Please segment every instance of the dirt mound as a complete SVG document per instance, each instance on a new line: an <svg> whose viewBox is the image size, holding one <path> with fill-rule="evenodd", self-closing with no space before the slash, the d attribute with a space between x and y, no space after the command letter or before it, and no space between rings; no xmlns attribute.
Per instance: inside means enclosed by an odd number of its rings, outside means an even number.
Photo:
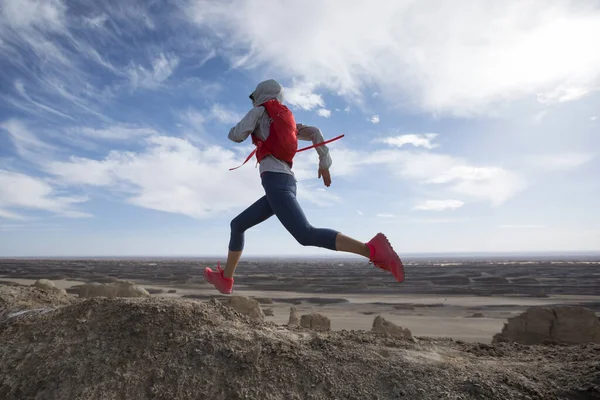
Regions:
<svg viewBox="0 0 600 400"><path fill-rule="evenodd" d="M59 291L49 291L32 286L0 286L0 319L10 314L25 310L56 307L74 303L76 299Z"/></svg>
<svg viewBox="0 0 600 400"><path fill-rule="evenodd" d="M146 297L150 296L148 291L132 282L119 280L111 283L103 283L93 282L85 284L76 288L79 296L83 298L100 297Z"/></svg>
<svg viewBox="0 0 600 400"><path fill-rule="evenodd" d="M483 398L492 400L580 398L598 395L600 345L584 345L564 347L532 346L504 343L482 348L449 340L422 338L416 343L400 338L360 331L318 332L297 327L293 329L251 319L216 301L202 303L190 300L158 298L90 298L43 313L27 313L0 323L0 398L7 400L49 399L173 399L258 399L262 400L299 399L453 399ZM17 288L28 291L35 288Z"/></svg>
<svg viewBox="0 0 600 400"><path fill-rule="evenodd" d="M274 302L271 298L257 297L255 299L259 304L264 305L270 305L274 303Z"/></svg>
<svg viewBox="0 0 600 400"><path fill-rule="evenodd" d="M493 342L511 341L526 344L533 344L549 342L568 343L600 343L600 322L593 311L582 307L574 306L558 306L553 308L539 307L531 308L519 315L508 319L503 328L502 332L494 336Z"/></svg>
<svg viewBox="0 0 600 400"><path fill-rule="evenodd" d="M61 294L66 294L66 293L65 289L57 288L53 281L46 279L38 279L32 286L42 289L47 291L54 292Z"/></svg>

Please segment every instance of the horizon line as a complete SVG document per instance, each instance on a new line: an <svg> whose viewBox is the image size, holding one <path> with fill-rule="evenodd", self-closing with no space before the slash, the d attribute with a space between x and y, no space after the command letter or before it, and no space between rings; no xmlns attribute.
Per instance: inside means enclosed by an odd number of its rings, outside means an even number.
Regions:
<svg viewBox="0 0 600 400"><path fill-rule="evenodd" d="M536 257L600 257L600 250L592 251L467 251L445 252L418 252L404 253L401 258L454 257L521 257L525 256ZM186 255L182 254L162 255L154 255L150 254L144 255L121 255L116 254L112 255L18 255L8 256L0 255L0 260L11 259L137 259L225 259L227 255ZM327 255L303 254L271 255L249 255L243 256L243 259L280 259L284 258L297 259L362 259L362 257L353 254L339 253Z"/></svg>

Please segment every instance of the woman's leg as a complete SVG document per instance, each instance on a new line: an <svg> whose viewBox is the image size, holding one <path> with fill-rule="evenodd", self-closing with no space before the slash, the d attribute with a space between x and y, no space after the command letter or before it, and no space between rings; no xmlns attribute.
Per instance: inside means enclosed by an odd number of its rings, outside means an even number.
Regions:
<svg viewBox="0 0 600 400"><path fill-rule="evenodd" d="M265 174L263 180L266 195L272 209L286 229L292 234L301 245L319 247L361 255L367 258L376 266L389 272L401 283L404 279L404 268L401 260L392 247L385 235L379 233L366 243L361 242L330 229L315 228L310 225L296 198L296 182L292 176L283 174Z"/></svg>
<svg viewBox="0 0 600 400"><path fill-rule="evenodd" d="M369 259L371 255L371 251L367 244L354 239L345 235L338 233L336 240L336 247L337 251L347 252L363 256Z"/></svg>
<svg viewBox="0 0 600 400"><path fill-rule="evenodd" d="M272 209L286 229L290 232L299 243L304 246L312 246L319 247L361 255L367 258L370 258L370 250L367 244L356 240L331 229L315 228L310 224L296 198L296 182L292 176L285 174L265 174L263 181L267 199L268 199Z"/></svg>
<svg viewBox="0 0 600 400"><path fill-rule="evenodd" d="M244 246L244 241L245 231L275 215L266 196L263 196L230 222L231 231L228 256L224 274L225 278L232 278L241 257Z"/></svg>

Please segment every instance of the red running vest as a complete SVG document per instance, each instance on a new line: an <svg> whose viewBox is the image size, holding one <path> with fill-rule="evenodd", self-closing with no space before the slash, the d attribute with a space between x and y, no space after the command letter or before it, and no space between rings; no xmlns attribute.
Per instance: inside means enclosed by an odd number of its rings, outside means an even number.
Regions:
<svg viewBox="0 0 600 400"><path fill-rule="evenodd" d="M234 170L244 165L256 154L257 160L257 165L266 155L271 155L280 160L288 163L291 169L293 163L293 159L296 153L327 144L344 136L343 134L331 140L303 148L298 150L298 134L295 119L290 109L275 99L272 99L262 104L271 120L269 136L264 141L259 139L253 133L252 141L256 148L247 158L243 164L229 170Z"/></svg>

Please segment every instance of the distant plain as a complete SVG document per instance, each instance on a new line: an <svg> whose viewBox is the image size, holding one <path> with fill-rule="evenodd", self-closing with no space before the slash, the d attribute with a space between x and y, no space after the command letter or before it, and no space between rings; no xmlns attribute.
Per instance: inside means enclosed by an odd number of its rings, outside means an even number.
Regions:
<svg viewBox="0 0 600 400"><path fill-rule="evenodd" d="M494 333L499 333L507 318L518 314L530 306L569 304L583 305L600 315L600 257L591 256L547 257L455 257L418 257L405 259L406 281L400 284L396 283L389 274L367 263L353 259L248 259L240 263L235 276L236 282L233 294L258 298L264 309L270 308L273 314L265 319L280 324L287 323L290 307L296 307L300 313L319 312L331 318L333 330L370 330L374 317L379 315L411 331L414 336L446 337L472 342L490 343ZM41 278L52 279L57 286L72 292L74 287L89 282L108 282L115 279L133 281L147 289L155 297L182 297L202 300L224 297L202 279L203 267L216 265L216 259L166 258L23 259L0 259L0 284L30 284Z"/></svg>

